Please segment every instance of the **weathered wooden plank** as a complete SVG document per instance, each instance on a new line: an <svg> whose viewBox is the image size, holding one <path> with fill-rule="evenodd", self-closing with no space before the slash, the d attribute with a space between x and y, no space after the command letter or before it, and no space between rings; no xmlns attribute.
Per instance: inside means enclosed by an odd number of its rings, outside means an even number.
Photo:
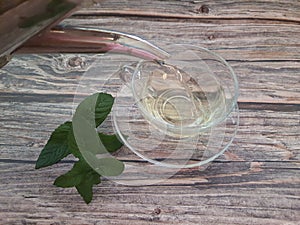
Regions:
<svg viewBox="0 0 300 225"><path fill-rule="evenodd" d="M149 187L122 186L109 181L105 181L94 189L95 193L94 200L89 206L85 206L74 189L60 189L51 185L55 177L67 170L71 165L61 164L50 169L34 170L32 165L28 164L0 163L1 171L0 194L0 223L5 224L34 223L43 224L50 220L59 224L69 223L80 224L108 224L120 221L124 224L146 224L152 222L156 224L199 224L199 220L205 224L240 224L241 220L245 224L297 224L300 218L298 213L300 201L299 195L300 179L294 175L299 169L299 163L275 162L237 162L219 163L215 162L204 172L193 170L182 171L165 182Z"/></svg>
<svg viewBox="0 0 300 225"><path fill-rule="evenodd" d="M30 94L43 94L41 95L59 94L65 97L74 95L76 89L81 90L79 83L83 84L91 89L97 90L104 84L107 75L112 74L117 71L121 62L114 60L108 61L107 57L101 56L97 58L93 55L79 54L81 55L67 55L41 56L37 55L33 56L27 55L16 57L1 70L0 87L1 98L4 101L9 99L9 93ZM235 71L239 81L240 91L239 102L283 103L288 104L300 104L300 81L299 77L300 67L300 62L293 62L289 61L275 62L270 61L262 62L251 62L229 61ZM81 66L73 67L67 63L75 57L80 58L86 66L80 67ZM24 96L24 99L28 97Z"/></svg>
<svg viewBox="0 0 300 225"><path fill-rule="evenodd" d="M221 1L215 1L197 0L193 1L187 0L171 0L165 1L153 0L155 1L147 0L142 3L137 0L133 0L129 1L121 0L106 1L96 0L94 6L82 9L76 14L87 15L93 14L102 15L110 15L114 16L121 15L131 15L168 17L191 18L233 18L237 19L242 18L259 19L271 19L281 21L299 21L299 13L300 5L298 1L293 0L283 1L261 0L253 2L240 0L236 1L229 0Z"/></svg>
<svg viewBox="0 0 300 225"><path fill-rule="evenodd" d="M228 153L223 156L220 160L265 161L296 160L300 160L300 142L299 138L300 128L300 114L299 108L294 111L289 109L285 112L282 110L266 110L260 109L258 104L257 108L247 109L240 109L240 126L235 140ZM36 102L36 99L41 98L38 94L33 100L35 102L24 102L20 95L19 101L11 102L2 102L1 105L2 112L0 118L0 124L1 128L0 133L1 155L1 159L30 160L36 159L40 151L53 130L60 124L71 119L72 107L72 100L66 98L66 102L60 102L48 103L55 100L56 96L53 97L44 95L43 97L45 102ZM111 126L106 129L112 130Z"/></svg>
<svg viewBox="0 0 300 225"><path fill-rule="evenodd" d="M71 167L72 158L48 169L34 170L35 160L54 127L71 117L73 96L81 78L85 75L91 63L98 60L95 56L80 54L78 60L72 55L24 56L16 58L1 71L0 92L1 113L0 118L0 224L184 224L298 224L300 220L299 213L300 198L299 161L300 106L299 53L300 40L299 13L299 1L281 1L258 0L254 2L239 0L235 1L227 0L219 2L205 1L125 1L111 0L81 11L76 16L64 21L65 24L79 24L95 26L137 34L157 44L162 40L169 42L187 42L210 48L228 60L236 72L240 82L241 92L239 103L241 110L240 126L235 142L225 154L216 160L204 171L194 169L182 170L173 177L153 186L124 186L105 180L95 191L94 201L87 207L74 189L59 189L52 185L53 180ZM85 76L86 82L95 90L103 84L103 78ZM105 73L114 71L110 63L100 69ZM84 89L84 81L79 87Z"/></svg>
<svg viewBox="0 0 300 225"><path fill-rule="evenodd" d="M145 38L157 44L162 41L178 43L188 43L197 44L214 50L224 54L224 58L228 60L246 60L250 61L265 60L299 60L299 55L298 50L293 46L299 46L299 25L289 24L267 24L260 21L234 20L226 21L222 20L210 21L160 18L158 19L140 18L134 17L90 17L90 20L84 19L68 19L63 22L65 24L71 24L95 26L101 28L117 30L123 32L132 33ZM226 50L226 55L223 51Z"/></svg>
<svg viewBox="0 0 300 225"><path fill-rule="evenodd" d="M227 21L221 26L217 20L208 22L189 20L170 20L166 19L152 20L133 17L126 18L120 17L114 18L106 17L101 19L97 17L92 20L88 19L70 19L65 21L66 24L80 24L97 26L105 28L111 28L139 35L158 44L160 40L171 42L187 42L207 47L220 54L232 64L240 80L241 92L239 102L253 102L257 101L269 103L277 103L281 102L299 104L299 61L299 48L294 47L300 45L299 39L300 31L299 25L275 24L267 24L263 22L235 21ZM10 70L1 73L1 91L9 92L17 90L26 92L43 93L57 93L57 91L63 91L70 94L74 93L75 86L79 76L83 74L88 64L95 60L95 56L80 55L83 62L78 65L72 66L67 61L72 60L73 56L68 57L58 56L52 58L46 55L42 59L36 58L20 57L21 61L16 64L12 62L3 69ZM27 65L31 65L30 72L22 70ZM183 2L175 2L180 5ZM77 69L82 73L76 73ZM43 90L49 86L46 91Z"/></svg>

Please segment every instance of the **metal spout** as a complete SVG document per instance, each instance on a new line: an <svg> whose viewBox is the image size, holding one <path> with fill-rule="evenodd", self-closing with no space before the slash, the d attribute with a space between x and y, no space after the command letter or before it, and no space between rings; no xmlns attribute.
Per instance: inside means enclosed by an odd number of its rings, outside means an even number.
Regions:
<svg viewBox="0 0 300 225"><path fill-rule="evenodd" d="M54 28L40 33L32 38L15 51L15 53L115 53L131 55L144 59L153 60L160 60L169 57L168 53L147 41L144 40L136 36L115 31L105 30L93 27L69 26L57 26Z"/></svg>

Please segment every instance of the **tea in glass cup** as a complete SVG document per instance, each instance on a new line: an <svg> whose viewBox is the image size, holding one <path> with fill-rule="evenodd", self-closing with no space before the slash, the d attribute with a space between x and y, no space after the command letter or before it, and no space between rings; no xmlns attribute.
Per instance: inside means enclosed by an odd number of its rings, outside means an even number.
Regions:
<svg viewBox="0 0 300 225"><path fill-rule="evenodd" d="M139 156L152 163L168 167L184 168L203 165L223 153L231 143L235 134L238 122L237 109L238 84L237 79L231 67L223 58L204 48L191 45L177 45L171 44L161 47L171 56L163 59L143 60L130 66L124 65L118 73L125 85L117 95L113 112L114 127L124 144Z"/></svg>

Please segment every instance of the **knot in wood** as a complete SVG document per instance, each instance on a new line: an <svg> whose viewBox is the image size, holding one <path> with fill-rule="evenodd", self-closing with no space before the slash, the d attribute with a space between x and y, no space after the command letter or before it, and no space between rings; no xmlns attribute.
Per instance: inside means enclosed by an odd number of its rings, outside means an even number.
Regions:
<svg viewBox="0 0 300 225"><path fill-rule="evenodd" d="M208 5L201 5L198 9L197 11L201 13L205 13L205 14L209 13L209 9Z"/></svg>
<svg viewBox="0 0 300 225"><path fill-rule="evenodd" d="M82 66L84 63L83 59L81 57L75 56L77 57L73 57L69 59L68 64L69 66L74 67Z"/></svg>

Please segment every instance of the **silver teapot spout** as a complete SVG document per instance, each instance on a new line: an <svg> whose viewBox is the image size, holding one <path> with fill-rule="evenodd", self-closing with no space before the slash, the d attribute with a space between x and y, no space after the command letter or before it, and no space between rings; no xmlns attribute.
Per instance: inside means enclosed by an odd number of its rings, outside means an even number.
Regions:
<svg viewBox="0 0 300 225"><path fill-rule="evenodd" d="M15 53L89 53L115 53L131 55L144 59L157 60L166 58L170 55L163 50L147 41L137 36L116 31L104 30L100 28L94 27L70 26L57 26L49 30L47 30L36 35L15 51Z"/></svg>

